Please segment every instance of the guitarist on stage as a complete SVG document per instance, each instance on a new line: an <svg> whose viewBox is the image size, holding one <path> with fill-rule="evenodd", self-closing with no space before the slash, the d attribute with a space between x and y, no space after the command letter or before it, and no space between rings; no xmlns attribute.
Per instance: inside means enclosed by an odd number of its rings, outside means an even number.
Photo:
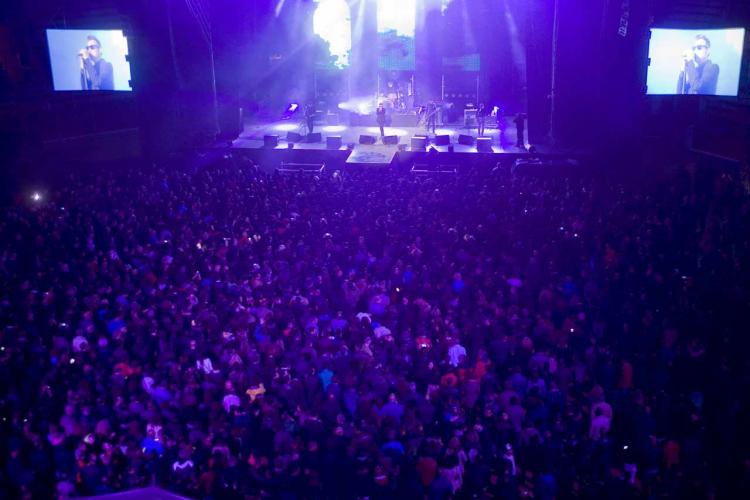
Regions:
<svg viewBox="0 0 750 500"><path fill-rule="evenodd" d="M434 101L430 101L427 107L427 131L429 132L431 128L433 134L435 133L436 125L436 121L437 107Z"/></svg>
<svg viewBox="0 0 750 500"><path fill-rule="evenodd" d="M314 127L314 120L316 111L314 103L308 103L305 108L305 116L308 130L308 134L312 134Z"/></svg>

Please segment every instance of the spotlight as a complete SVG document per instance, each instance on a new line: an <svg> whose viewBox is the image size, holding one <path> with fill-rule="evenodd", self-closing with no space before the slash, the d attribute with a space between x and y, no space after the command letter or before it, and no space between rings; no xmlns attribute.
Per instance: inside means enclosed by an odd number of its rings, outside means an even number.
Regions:
<svg viewBox="0 0 750 500"><path fill-rule="evenodd" d="M35 202L39 202L42 200L42 196L39 192L35 192L31 195L31 199Z"/></svg>
<svg viewBox="0 0 750 500"><path fill-rule="evenodd" d="M282 115L282 119L286 120L291 118L299 109L299 104L297 103L290 103L286 108L283 113Z"/></svg>

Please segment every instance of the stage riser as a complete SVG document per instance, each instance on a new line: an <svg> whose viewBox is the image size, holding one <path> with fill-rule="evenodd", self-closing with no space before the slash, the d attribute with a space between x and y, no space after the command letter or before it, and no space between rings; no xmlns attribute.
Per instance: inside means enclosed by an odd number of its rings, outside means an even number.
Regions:
<svg viewBox="0 0 750 500"><path fill-rule="evenodd" d="M349 150L298 150L255 148L235 149L234 151L247 156L267 170L272 171L277 168L283 163L325 163L327 171L342 170L353 168L394 168L400 170L409 171L414 164L428 163L435 160L433 156L425 151L396 151L392 159L384 158L379 162L372 159L367 162L355 162L347 161L353 152ZM445 152L437 154L437 164L452 165L458 165L458 173L477 169L484 170L493 168L499 163L509 170L515 160L521 158L529 158L529 154L519 153L505 153L501 154L493 153L459 152L450 153ZM550 160L559 160L569 156L564 155L550 154L537 156ZM533 168L523 168L525 172L533 171Z"/></svg>

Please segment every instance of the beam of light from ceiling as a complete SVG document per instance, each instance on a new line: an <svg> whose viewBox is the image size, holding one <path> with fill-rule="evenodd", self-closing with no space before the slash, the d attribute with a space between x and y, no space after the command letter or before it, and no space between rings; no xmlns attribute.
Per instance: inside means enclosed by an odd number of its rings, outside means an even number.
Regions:
<svg viewBox="0 0 750 500"><path fill-rule="evenodd" d="M357 4L358 12L354 23L352 27L352 39L353 43L360 43L364 35L364 28L365 24L364 22L366 2L368 0L353 0L352 3L356 2Z"/></svg>
<svg viewBox="0 0 750 500"><path fill-rule="evenodd" d="M274 8L275 17L279 17L283 8L285 4L286 0L278 0L275 9Z"/></svg>
<svg viewBox="0 0 750 500"><path fill-rule="evenodd" d="M520 34L514 16L507 0L503 0L503 4L504 16L508 27L508 31L510 35L510 42L511 56L514 68L516 70L518 78L522 81L525 79L526 71L526 53L520 38Z"/></svg>

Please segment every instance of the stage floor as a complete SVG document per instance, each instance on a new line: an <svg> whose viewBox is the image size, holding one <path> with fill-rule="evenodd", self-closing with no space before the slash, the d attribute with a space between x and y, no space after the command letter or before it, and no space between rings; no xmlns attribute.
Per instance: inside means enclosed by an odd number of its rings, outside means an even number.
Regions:
<svg viewBox="0 0 750 500"><path fill-rule="evenodd" d="M575 150L536 143L530 153L528 143L523 147L516 147L516 127L508 122L502 132L495 127L486 129L485 136L492 138L492 151L478 151L476 145L463 145L458 143L460 134L470 135L476 139L477 128L464 128L460 124L436 128L436 135L450 135L450 145L434 145L435 134L427 134L424 127L385 127L385 135L397 135L400 144L382 144L378 126L317 125L313 131L322 135L320 142L309 143L303 140L290 145L286 136L291 131L305 137L307 132L305 124L299 120L247 120L240 136L231 143L231 149L240 152L265 168L295 168L316 170L320 164L336 169L368 167L380 168L390 166L398 168L407 168L428 163L443 167L475 168L510 164L517 160L548 162L570 159L580 160L591 156L591 151ZM428 147L434 147L440 154L436 157L431 157L427 149L411 150L411 138L416 135L429 137ZM337 149L327 149L326 140L327 136L341 136L343 145ZM263 140L266 135L278 135L278 146L266 147ZM376 136L377 144L359 144L360 135ZM227 147L225 142L220 147Z"/></svg>
<svg viewBox="0 0 750 500"><path fill-rule="evenodd" d="M294 149L313 150L326 150L326 136L342 136L342 149L346 149L347 144L354 144L354 152L361 148L372 152L372 148L395 149L393 145L385 145L381 143L379 129L374 122L372 126L326 125L315 125L314 132L322 134L322 141L314 143L294 142ZM283 121L248 121L239 137L231 143L233 148L251 149L264 148L264 135L278 135L280 144L274 149L288 149L287 133L294 132L306 137L307 129L304 121L294 119ZM477 137L477 127L466 128L459 124L436 127L435 134L427 133L425 127L384 127L385 135L389 136L396 135L399 139L399 144L404 145L410 151L411 138L417 135L428 136L430 140L429 144L441 152L447 152L450 147L434 145L434 135L449 135L455 153L478 153L475 145L466 145L458 144L458 139L461 134ZM503 134L498 128L486 128L484 136L492 139L492 153L511 153L516 154L525 152L524 148L516 147L516 128L507 122ZM359 144L359 135L369 135L378 138L375 147Z"/></svg>

